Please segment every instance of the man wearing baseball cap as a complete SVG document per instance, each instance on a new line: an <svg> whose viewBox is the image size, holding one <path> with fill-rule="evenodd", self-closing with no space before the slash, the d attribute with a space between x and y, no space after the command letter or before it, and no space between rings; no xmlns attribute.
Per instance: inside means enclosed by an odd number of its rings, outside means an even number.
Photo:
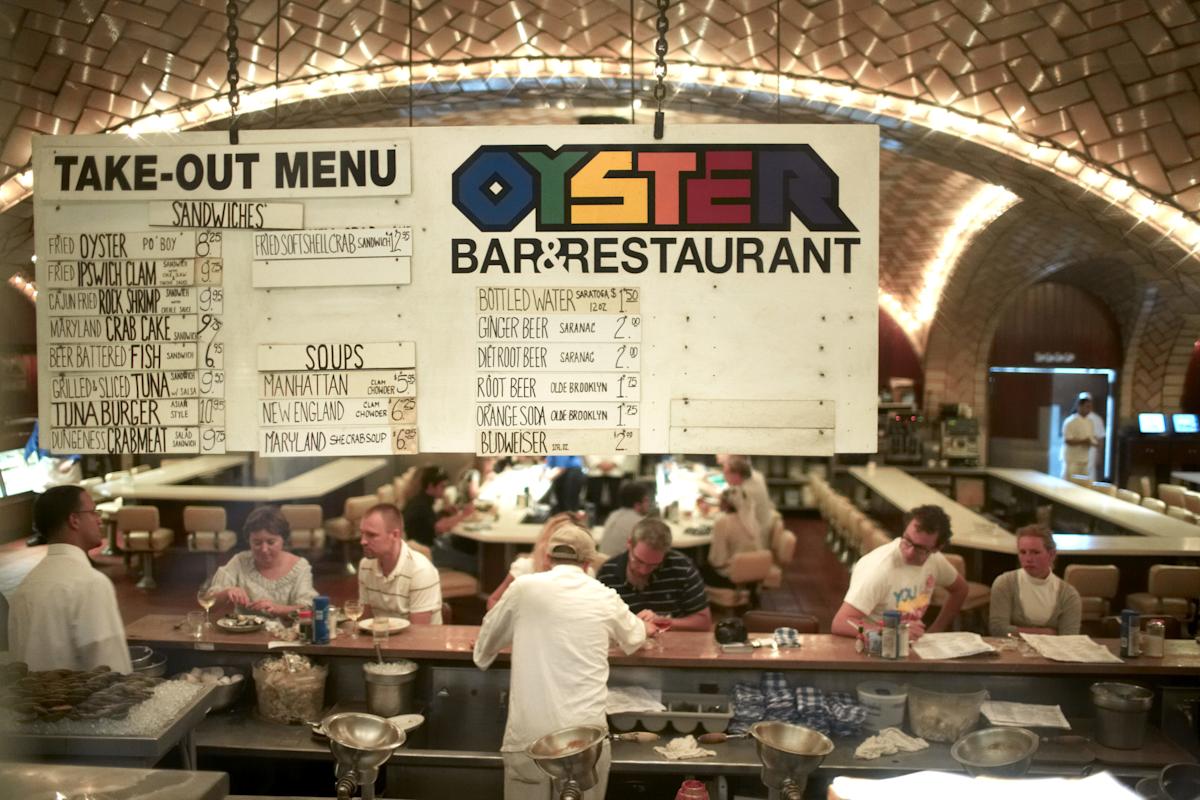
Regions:
<svg viewBox="0 0 1200 800"><path fill-rule="evenodd" d="M635 652L649 636L657 635L657 626L634 615L615 592L587 575L584 568L597 550L591 534L575 525L564 525L552 534L546 546L550 570L518 577L484 618L474 650L475 664L487 670L503 647L511 645L510 697L507 723L501 749L505 767L505 800L544 800L549 794L551 781L524 752L533 742L544 735L570 726L591 725L607 728L605 710L609 670L608 653L612 641L628 654ZM604 797L611 757L607 740L596 768L600 781L583 796L598 800Z"/></svg>

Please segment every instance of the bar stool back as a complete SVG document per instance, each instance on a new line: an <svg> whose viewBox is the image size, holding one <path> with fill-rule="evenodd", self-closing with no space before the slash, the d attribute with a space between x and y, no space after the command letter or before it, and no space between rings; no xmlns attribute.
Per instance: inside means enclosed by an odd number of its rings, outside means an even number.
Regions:
<svg viewBox="0 0 1200 800"><path fill-rule="evenodd" d="M139 558L141 569L141 577L136 585L140 589L151 590L157 587L153 572L154 556L163 552L170 546L174 538L174 531L159 526L159 509L153 506L125 505L117 513L117 524L118 545L128 554Z"/></svg>
<svg viewBox="0 0 1200 800"><path fill-rule="evenodd" d="M237 544L237 537L234 532L226 529L227 522L225 508L218 506L185 506L183 513L183 524L187 539L187 548L190 553L201 553L205 557L206 577L211 579L216 569L217 556L228 552Z"/></svg>
<svg viewBox="0 0 1200 800"><path fill-rule="evenodd" d="M1194 619L1196 611L1196 602L1200 597L1200 567L1192 566L1164 565L1153 565L1148 572L1148 591L1129 594L1126 605L1144 614L1170 616L1185 622Z"/></svg>
<svg viewBox="0 0 1200 800"><path fill-rule="evenodd" d="M376 494L348 497L345 502L342 516L326 520L324 527L329 536L342 544L343 560L343 570L346 574L353 575L357 573L357 566L351 559L352 547L359 537L359 522L369 509L380 502Z"/></svg>
<svg viewBox="0 0 1200 800"><path fill-rule="evenodd" d="M1120 572L1116 565L1094 565L1072 564L1067 566L1064 572L1063 579L1077 590L1081 597L1083 619L1097 619L1108 615L1111 601L1117 594Z"/></svg>
<svg viewBox="0 0 1200 800"><path fill-rule="evenodd" d="M302 551L307 553L311 560L316 560L323 553L327 534L322 526L322 507L317 504L287 504L280 507L280 512L287 521L291 530L290 547L293 551Z"/></svg>

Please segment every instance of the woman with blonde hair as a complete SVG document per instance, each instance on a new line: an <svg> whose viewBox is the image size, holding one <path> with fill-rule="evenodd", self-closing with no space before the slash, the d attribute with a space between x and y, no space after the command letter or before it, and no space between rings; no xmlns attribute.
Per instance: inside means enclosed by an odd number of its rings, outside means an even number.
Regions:
<svg viewBox="0 0 1200 800"><path fill-rule="evenodd" d="M557 529L565 525L573 525L588 531L585 512L563 512L549 518L544 525L531 553L519 555L515 558L505 579L493 592L487 600L487 609L491 609L500 599L511 583L518 577L528 574L545 571L550 568L546 552L549 539ZM589 574L593 574L598 565L594 563L586 570Z"/></svg>
<svg viewBox="0 0 1200 800"><path fill-rule="evenodd" d="M1050 529L1036 525L1020 528L1016 534L1018 557L1021 568L1001 574L993 583L990 597L989 633L994 636L1024 633L1059 635L1079 634L1082 609L1078 591L1051 572L1057 551Z"/></svg>

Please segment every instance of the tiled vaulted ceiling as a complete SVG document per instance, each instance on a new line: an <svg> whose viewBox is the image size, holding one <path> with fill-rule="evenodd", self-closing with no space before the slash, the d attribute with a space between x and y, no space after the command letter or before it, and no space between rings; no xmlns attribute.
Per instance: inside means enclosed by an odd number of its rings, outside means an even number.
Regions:
<svg viewBox="0 0 1200 800"><path fill-rule="evenodd" d="M671 0L668 60L832 80L899 97L921 99L1011 127L1026 136L1051 140L1195 214L1200 201L1200 18L1189 0L687 0ZM208 99L225 88L226 3L221 0L5 0L0 9L0 181L27 166L33 133L97 133L146 114ZM592 58L612 65L628 63L635 77L650 78L653 56L655 2L635 0L241 0L237 20L242 86L265 86L348 69L390 64L421 66L503 58ZM942 138L910 137L907 146L882 158L882 287L906 303L920 289L921 269L935 251L956 210L986 180L1004 182L1028 200L1070 209L1079 203L1077 188L1040 179L1035 170L979 160L974 150L946 146ZM554 80L478 90L416 76L412 92L358 92L256 116L248 124L305 127L356 124L410 124L428 124L572 122L584 109L629 106L631 88L620 80L597 80L580 89ZM677 120L813 121L819 118L774 107L773 98L720 88L675 86L669 104ZM9 266L28 257L28 213L5 214L0 250ZM1178 269L1179 256L1147 238L1138 254L1165 270ZM1079 207L1085 221L1120 235L1103 210ZM634 83L632 91L649 103L648 84Z"/></svg>

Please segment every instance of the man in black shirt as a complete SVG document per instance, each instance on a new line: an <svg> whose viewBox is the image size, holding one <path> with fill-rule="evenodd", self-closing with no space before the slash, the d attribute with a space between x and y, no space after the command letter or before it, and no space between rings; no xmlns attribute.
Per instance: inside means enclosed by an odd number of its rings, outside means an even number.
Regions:
<svg viewBox="0 0 1200 800"><path fill-rule="evenodd" d="M474 542L454 536L450 532L474 512L474 504L468 503L450 515L439 516L435 509L435 503L444 493L448 480L447 472L436 466L428 466L419 473L420 491L410 499L403 509L403 519L406 538L429 547L434 566L462 571L474 575L478 574L478 565Z"/></svg>
<svg viewBox="0 0 1200 800"><path fill-rule="evenodd" d="M627 551L606 561L597 575L598 580L616 591L626 603L640 618L655 622L662 628L708 631L713 626L703 579L691 560L671 548L671 532L669 527L659 519L647 518L635 525L626 546Z"/></svg>

